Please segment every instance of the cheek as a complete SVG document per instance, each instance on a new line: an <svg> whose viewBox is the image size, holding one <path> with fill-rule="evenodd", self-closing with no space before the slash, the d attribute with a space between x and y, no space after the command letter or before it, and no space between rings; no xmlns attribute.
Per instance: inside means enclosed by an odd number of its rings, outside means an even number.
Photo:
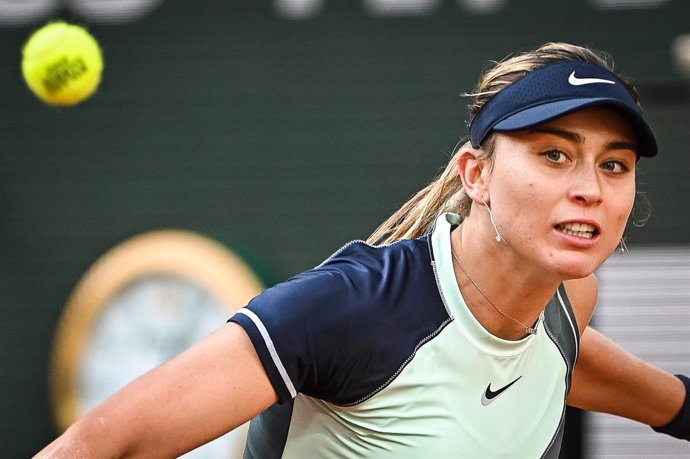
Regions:
<svg viewBox="0 0 690 459"><path fill-rule="evenodd" d="M627 204L623 206L621 212L620 217L620 221L625 225L631 217L634 205L634 199L631 199Z"/></svg>
<svg viewBox="0 0 690 459"><path fill-rule="evenodd" d="M519 237L525 239L532 239L535 230L547 217L558 198L553 186L549 188L548 181L533 168L525 159L529 154L518 147L513 146L502 150L497 158L491 173L490 186L491 206L496 215L497 223L502 226L502 230L517 232L513 237ZM509 228L504 227L508 224Z"/></svg>
<svg viewBox="0 0 690 459"><path fill-rule="evenodd" d="M620 195L626 197L626 199L622 199L621 206L625 215L626 220L632 212L635 204L636 196L636 187L634 179L632 179L630 185Z"/></svg>
<svg viewBox="0 0 690 459"><path fill-rule="evenodd" d="M515 215L527 215L543 210L543 206L547 205L554 194L552 190L548 190L543 184L543 182L526 180L524 178L518 181L513 182L512 186L508 187L506 191L507 195L507 199L513 203L513 211Z"/></svg>
<svg viewBox="0 0 690 459"><path fill-rule="evenodd" d="M613 201L614 205L610 213L614 221L619 227L619 233L622 235L631 216L633 210L635 199L635 191L633 186L631 191L623 193L618 193L617 196L629 196L625 199L618 199Z"/></svg>
<svg viewBox="0 0 690 459"><path fill-rule="evenodd" d="M501 203L495 202L496 206L500 206L500 213L508 218L501 223L510 222L510 227L520 232L522 238L529 240L534 233L534 229L542 224L547 217L548 209L553 208L553 203L548 202L550 195L538 181L530 181L523 176L509 185L503 188L500 198Z"/></svg>

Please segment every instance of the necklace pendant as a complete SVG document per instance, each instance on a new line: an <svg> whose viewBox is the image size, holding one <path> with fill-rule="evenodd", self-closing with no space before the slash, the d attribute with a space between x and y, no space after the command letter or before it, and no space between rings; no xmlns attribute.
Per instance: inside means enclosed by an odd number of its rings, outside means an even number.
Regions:
<svg viewBox="0 0 690 459"><path fill-rule="evenodd" d="M534 325L533 327L525 327L526 333L530 335L536 335L540 323L544 321L544 310L542 310L537 321Z"/></svg>

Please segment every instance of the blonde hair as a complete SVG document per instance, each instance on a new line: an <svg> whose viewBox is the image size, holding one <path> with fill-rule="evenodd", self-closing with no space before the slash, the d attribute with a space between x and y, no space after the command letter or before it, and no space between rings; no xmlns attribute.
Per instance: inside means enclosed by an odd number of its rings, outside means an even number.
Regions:
<svg viewBox="0 0 690 459"><path fill-rule="evenodd" d="M387 244L403 239L412 239L422 236L430 231L437 216L441 213L449 211L465 216L469 215L471 200L466 194L457 170L459 151L466 143L460 142L446 167L432 182L415 194L394 213L383 222L368 238L367 242L374 244ZM534 50L519 53L494 64L483 72L478 83L473 92L464 95L473 98L468 106L468 117L471 121L483 106L496 94L504 88L531 72L548 64L564 61L586 61L603 67L614 72L613 60L604 52L566 43L547 43ZM490 134L481 146L483 159L492 159L494 135ZM636 89L622 76L618 75L628 88L639 107L639 99Z"/></svg>

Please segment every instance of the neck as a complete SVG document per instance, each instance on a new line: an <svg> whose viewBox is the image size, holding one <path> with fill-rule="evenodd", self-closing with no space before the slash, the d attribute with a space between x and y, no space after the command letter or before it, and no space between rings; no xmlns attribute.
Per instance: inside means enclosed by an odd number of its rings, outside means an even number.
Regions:
<svg viewBox="0 0 690 459"><path fill-rule="evenodd" d="M511 340L522 339L527 333L523 325L530 327L536 323L543 309L555 292L561 280L537 268L533 268L508 245L496 242L491 229L486 229L469 218L451 234L451 246L454 253L462 263L464 270L459 265L455 265L455 275L464 298L470 310L487 331L498 337Z"/></svg>

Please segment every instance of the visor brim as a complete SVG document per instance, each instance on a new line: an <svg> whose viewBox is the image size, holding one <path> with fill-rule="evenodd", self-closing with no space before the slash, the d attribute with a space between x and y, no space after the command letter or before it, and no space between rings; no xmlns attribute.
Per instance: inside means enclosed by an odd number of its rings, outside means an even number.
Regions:
<svg viewBox="0 0 690 459"><path fill-rule="evenodd" d="M608 106L615 110L627 119L632 126L638 140L638 156L653 157L658 153L658 147L653 132L646 122L636 110L617 99L611 98L581 98L579 99L569 99L550 102L525 109L511 115L500 121L492 129L496 131L515 131L537 126L587 107L598 106Z"/></svg>

